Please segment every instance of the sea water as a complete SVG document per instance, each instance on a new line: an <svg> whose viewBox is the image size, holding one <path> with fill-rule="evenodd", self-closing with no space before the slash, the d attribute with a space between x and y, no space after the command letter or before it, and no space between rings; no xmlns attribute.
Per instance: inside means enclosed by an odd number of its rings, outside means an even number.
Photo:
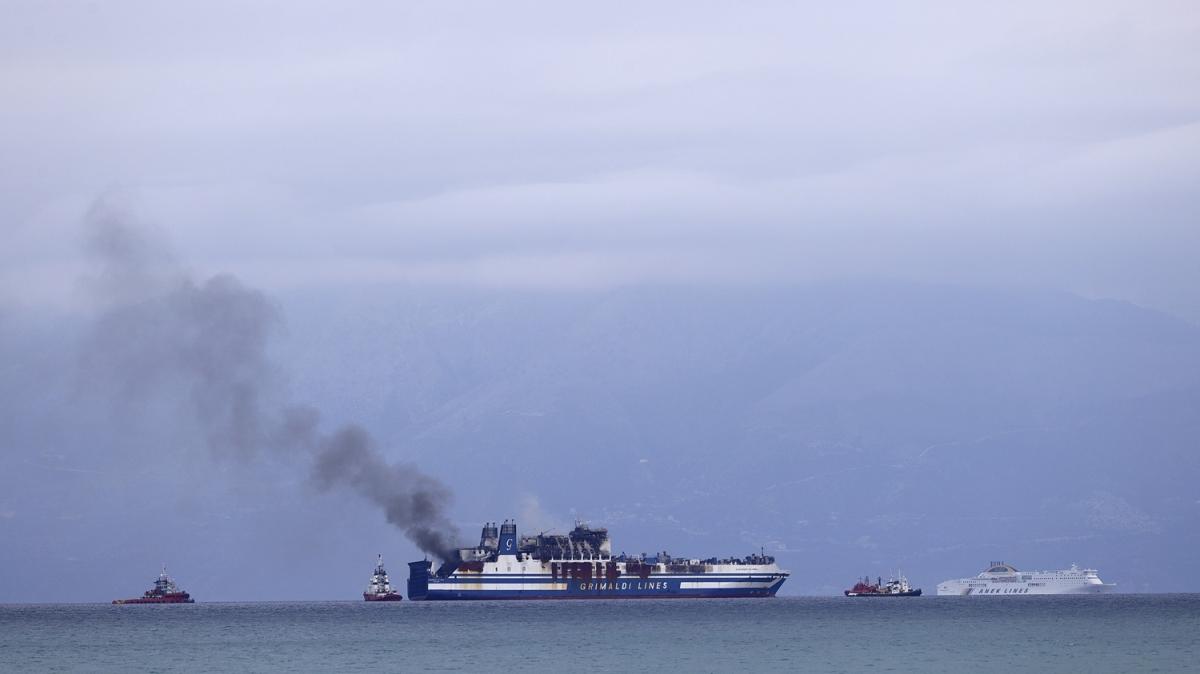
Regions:
<svg viewBox="0 0 1200 674"><path fill-rule="evenodd" d="M28 672L86 671L205 672L414 671L591 672L797 671L848 672L1200 672L1200 595L1115 595L1101 596L958 598L818 598L477 602L425 602L199 603L191 605L0 605L0 670Z"/></svg>

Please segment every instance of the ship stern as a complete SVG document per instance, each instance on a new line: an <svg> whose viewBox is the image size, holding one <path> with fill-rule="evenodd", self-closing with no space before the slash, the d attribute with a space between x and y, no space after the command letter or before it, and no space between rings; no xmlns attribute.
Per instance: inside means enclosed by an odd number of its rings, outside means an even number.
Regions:
<svg viewBox="0 0 1200 674"><path fill-rule="evenodd" d="M407 583L407 592L409 600L423 600L427 599L430 574L432 563L428 560L422 560L409 563L410 574Z"/></svg>

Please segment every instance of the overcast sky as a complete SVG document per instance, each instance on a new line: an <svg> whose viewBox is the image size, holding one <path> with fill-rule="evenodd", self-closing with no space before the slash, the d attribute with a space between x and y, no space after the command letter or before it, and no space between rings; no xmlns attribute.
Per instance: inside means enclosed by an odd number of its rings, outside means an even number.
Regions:
<svg viewBox="0 0 1200 674"><path fill-rule="evenodd" d="M0 27L0 296L5 304L70 306L77 286L80 218L99 196L122 203L145 221L162 228L181 256L203 272L230 270L267 289L386 280L576 288L650 281L767 282L862 276L1044 285L1095 296L1122 298L1200 321L1200 11L1195 2L817 3L268 3L56 2L9 0Z"/></svg>

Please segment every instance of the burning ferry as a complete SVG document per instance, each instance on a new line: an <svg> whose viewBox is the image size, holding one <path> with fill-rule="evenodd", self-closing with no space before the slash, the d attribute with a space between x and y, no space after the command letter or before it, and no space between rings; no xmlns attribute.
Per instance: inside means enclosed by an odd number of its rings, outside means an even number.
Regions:
<svg viewBox="0 0 1200 674"><path fill-rule="evenodd" d="M435 573L429 559L409 563L408 595L411 600L542 599L773 597L789 575L770 556L753 554L743 558L676 559L664 552L653 556L613 556L607 529L578 524L568 535L545 534L517 537L516 522L506 521L498 527L493 523L485 524L478 547L458 549Z"/></svg>

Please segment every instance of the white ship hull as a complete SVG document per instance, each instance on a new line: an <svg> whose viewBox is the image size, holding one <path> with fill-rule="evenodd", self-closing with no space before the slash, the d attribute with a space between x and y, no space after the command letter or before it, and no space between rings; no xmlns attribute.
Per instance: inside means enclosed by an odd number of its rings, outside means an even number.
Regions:
<svg viewBox="0 0 1200 674"><path fill-rule="evenodd" d="M996 563L992 567L975 577L943 581L937 586L938 596L1019 596L1042 595L1083 595L1107 593L1115 590L1115 585L1103 582L1094 569L1081 569L1075 566L1065 570L1021 572L1006 564Z"/></svg>

